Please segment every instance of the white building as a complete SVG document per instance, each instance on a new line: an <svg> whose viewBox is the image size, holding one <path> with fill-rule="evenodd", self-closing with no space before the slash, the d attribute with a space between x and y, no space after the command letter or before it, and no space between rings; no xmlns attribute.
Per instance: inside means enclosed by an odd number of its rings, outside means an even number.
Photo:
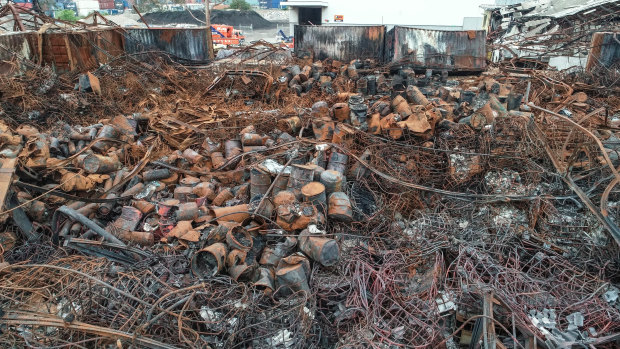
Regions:
<svg viewBox="0 0 620 349"><path fill-rule="evenodd" d="M292 34L294 25L300 24L327 25L403 25L442 30L473 30L482 29L483 21L482 11L479 7L485 0L288 0L281 2L281 6L287 6L289 10L291 29Z"/></svg>

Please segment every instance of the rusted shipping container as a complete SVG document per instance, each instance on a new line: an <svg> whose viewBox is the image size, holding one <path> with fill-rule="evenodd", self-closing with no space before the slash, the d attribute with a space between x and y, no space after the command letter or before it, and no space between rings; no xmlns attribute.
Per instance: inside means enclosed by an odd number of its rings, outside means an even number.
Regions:
<svg viewBox="0 0 620 349"><path fill-rule="evenodd" d="M127 29L126 44L126 49L127 53L137 53L152 50L160 50L168 53L173 58L192 61L203 61L207 60L206 45L206 33L205 28L160 28L152 29L141 28L137 29Z"/></svg>
<svg viewBox="0 0 620 349"><path fill-rule="evenodd" d="M295 52L298 56L304 53L308 53L312 55L315 60L322 60L328 58L344 61L349 61L355 59L375 59L382 62L384 55L384 41L386 28L383 26L310 26L296 25L294 34L295 40Z"/></svg>
<svg viewBox="0 0 620 349"><path fill-rule="evenodd" d="M394 62L403 61L411 64L416 68L444 69L451 71L483 71L486 66L486 50L485 46L486 32L482 30L478 31L445 31L421 29L401 26L396 26L386 34L385 62Z"/></svg>
<svg viewBox="0 0 620 349"><path fill-rule="evenodd" d="M586 66L586 71L591 71L597 67L602 66L608 68L620 61L620 41L618 41L619 36L618 33L610 32L599 32L593 34L591 47Z"/></svg>

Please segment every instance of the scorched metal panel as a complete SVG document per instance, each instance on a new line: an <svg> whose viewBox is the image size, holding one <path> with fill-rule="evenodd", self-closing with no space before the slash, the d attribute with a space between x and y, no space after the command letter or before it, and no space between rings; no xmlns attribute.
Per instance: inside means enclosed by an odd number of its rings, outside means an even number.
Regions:
<svg viewBox="0 0 620 349"><path fill-rule="evenodd" d="M295 28L295 52L298 56L306 52L312 54L315 60L322 60L328 58L344 61L348 61L356 59L375 59L382 62L384 49L385 26L307 26L297 25Z"/></svg>
<svg viewBox="0 0 620 349"><path fill-rule="evenodd" d="M445 31L396 26L388 33L386 43L386 60L394 62L403 61L411 64L417 68L432 68L452 70L461 70L480 71L486 68L486 32L482 30L478 31Z"/></svg>
<svg viewBox="0 0 620 349"><path fill-rule="evenodd" d="M148 51L157 50L166 52L175 58L196 61L203 61L207 59L206 46L206 32L204 28L167 28L147 29L138 28L140 29L127 29L126 46L127 53L138 53Z"/></svg>

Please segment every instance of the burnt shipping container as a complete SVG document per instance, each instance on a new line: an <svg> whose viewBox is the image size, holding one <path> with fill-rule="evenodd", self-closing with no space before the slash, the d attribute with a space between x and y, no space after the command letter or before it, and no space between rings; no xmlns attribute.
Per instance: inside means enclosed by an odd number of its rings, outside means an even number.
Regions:
<svg viewBox="0 0 620 349"><path fill-rule="evenodd" d="M448 31L421 29L410 27L396 26L386 34L385 51L385 62L397 62L401 61L421 69L439 69L453 71L483 71L486 67L486 34L485 30L455 31Z"/></svg>
<svg viewBox="0 0 620 349"><path fill-rule="evenodd" d="M296 25L294 30L295 44L295 52L298 56L305 53L310 54L317 60L322 60L328 58L344 61L349 61L355 59L374 59L379 62L383 60L384 50L385 26L314 26Z"/></svg>

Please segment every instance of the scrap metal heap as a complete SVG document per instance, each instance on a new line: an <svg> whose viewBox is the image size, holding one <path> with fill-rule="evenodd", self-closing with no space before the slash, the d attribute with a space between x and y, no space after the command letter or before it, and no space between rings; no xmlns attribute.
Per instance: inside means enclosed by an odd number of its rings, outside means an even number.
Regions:
<svg viewBox="0 0 620 349"><path fill-rule="evenodd" d="M80 347L343 348L422 348L493 347L518 348L617 347L620 336L620 287L618 159L620 113L617 85L602 87L544 71L521 74L492 70L471 78L417 73L405 67L380 66L370 61L296 61L283 66L255 65L249 68L213 65L207 70L189 70L156 57L146 62L120 58L90 73L57 75L46 69L34 69L19 77L0 78L0 151L6 164L15 159L15 174L2 215L0 286L0 341L14 347Z"/></svg>

